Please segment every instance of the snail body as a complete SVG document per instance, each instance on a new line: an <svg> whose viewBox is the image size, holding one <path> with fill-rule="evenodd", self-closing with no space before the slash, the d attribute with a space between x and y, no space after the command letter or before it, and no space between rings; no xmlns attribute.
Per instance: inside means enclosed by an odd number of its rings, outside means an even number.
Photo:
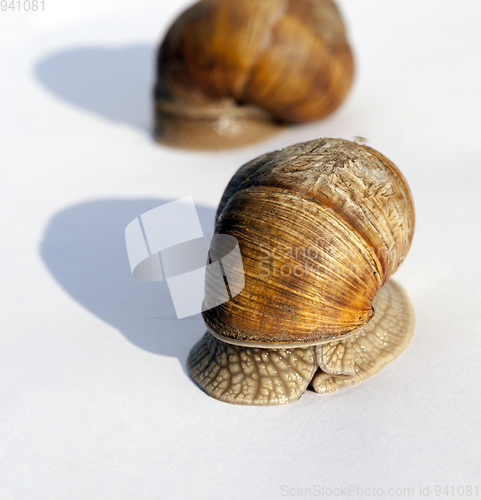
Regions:
<svg viewBox="0 0 481 500"><path fill-rule="evenodd" d="M332 0L201 0L180 15L166 34L158 54L155 94L156 112L156 133L159 141L176 146L205 149L234 147L260 140L281 130L284 124L305 122L320 119L335 110L345 98L353 79L353 59L339 11Z"/></svg>
<svg viewBox="0 0 481 500"><path fill-rule="evenodd" d="M405 348L412 334L414 318L409 300L399 285L389 280L408 254L414 231L414 210L410 190L403 176L394 164L374 149L339 139L322 139L294 145L283 150L264 155L241 167L228 184L218 208L216 220L216 233L235 236L242 254L244 287L234 298L202 313L209 332L192 351L188 362L191 375L202 388L215 397L230 402L248 404L281 404L297 399L310 383L317 392L325 392L358 382L377 372ZM216 293L206 276L206 297ZM220 253L213 239L210 251L213 255ZM266 377L260 386L262 369Z"/></svg>

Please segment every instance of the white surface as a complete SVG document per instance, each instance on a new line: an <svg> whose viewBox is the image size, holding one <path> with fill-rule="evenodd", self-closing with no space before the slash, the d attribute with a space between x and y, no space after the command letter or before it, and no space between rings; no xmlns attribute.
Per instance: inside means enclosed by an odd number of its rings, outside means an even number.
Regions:
<svg viewBox="0 0 481 500"><path fill-rule="evenodd" d="M187 152L156 146L148 135L154 47L173 17L187 5L187 1L146 0L137 2L45 0L45 13L0 12L0 156L1 280L0 349L0 499L63 499L282 498L288 488L356 486L383 488L413 488L418 499L420 487L447 485L481 485L481 368L480 217L481 6L479 1L345 0L341 2L357 57L356 85L342 108L324 122L300 126L259 145L222 153ZM284 407L258 408L226 405L209 398L192 383L184 368L189 349L205 330L200 318L176 320L166 283L145 283L131 278L124 240L124 228L134 217L166 201L193 195L204 227L209 228L224 186L238 166L264 152L320 136L351 138L361 135L398 165L409 181L416 202L417 226L412 250L397 276L414 303L417 319L414 339L405 353L370 381L325 397L307 392L298 402Z"/></svg>

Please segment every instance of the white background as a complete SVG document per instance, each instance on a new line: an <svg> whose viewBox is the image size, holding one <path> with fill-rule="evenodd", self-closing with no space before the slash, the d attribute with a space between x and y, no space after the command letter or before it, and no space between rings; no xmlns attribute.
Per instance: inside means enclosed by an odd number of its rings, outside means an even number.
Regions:
<svg viewBox="0 0 481 500"><path fill-rule="evenodd" d="M308 493L297 488L354 486L383 489L386 499L390 488L413 488L418 499L420 487L440 485L478 485L481 497L481 320L480 301L481 67L480 2L476 0L343 0L341 5L357 60L356 84L342 108L323 122L299 126L261 144L227 152L188 152L157 146L150 137L154 50L167 27L189 1L45 0L45 12L0 12L0 237L0 499L160 499L283 498L286 493ZM409 293L416 311L415 336L405 353L371 380L325 397L309 392L289 406L260 408L228 405L207 397L185 374L187 352L205 330L199 317L177 321L166 283L137 282L131 277L124 242L124 227L136 216L167 201L193 195L205 229L211 227L214 211L226 184L238 166L267 151L322 136L348 138L361 136L400 166L412 189L417 211L417 227L412 249L396 278Z"/></svg>

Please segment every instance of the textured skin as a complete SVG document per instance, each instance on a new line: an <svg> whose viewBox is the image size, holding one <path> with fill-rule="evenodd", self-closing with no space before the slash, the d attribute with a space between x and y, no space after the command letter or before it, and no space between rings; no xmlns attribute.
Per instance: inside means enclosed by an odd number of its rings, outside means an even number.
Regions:
<svg viewBox="0 0 481 500"><path fill-rule="evenodd" d="M208 333L192 348L187 363L189 372L194 381L209 395L224 402L248 405L276 405L289 403L298 399L310 384L317 393L328 393L360 382L380 371L384 366L395 359L407 346L412 336L414 325L414 313L408 297L399 285L391 281L383 287L374 301L375 315L364 331L347 339L309 348L285 349L264 349L234 346L218 340Z"/></svg>
<svg viewBox="0 0 481 500"><path fill-rule="evenodd" d="M317 393L327 393L359 383L380 371L383 367L400 355L410 342L414 327L414 313L408 297L397 283L390 281L381 290L374 300L375 316L363 331L344 340L317 346L316 351L317 358L320 369L313 378L311 385Z"/></svg>
<svg viewBox="0 0 481 500"><path fill-rule="evenodd" d="M189 372L194 381L208 394L216 399L229 403L249 405L276 405L285 404L295 401L304 393L317 369L313 347L305 349L281 349L283 350L247 348L230 345L218 340L207 332L202 339L192 348L187 363Z"/></svg>

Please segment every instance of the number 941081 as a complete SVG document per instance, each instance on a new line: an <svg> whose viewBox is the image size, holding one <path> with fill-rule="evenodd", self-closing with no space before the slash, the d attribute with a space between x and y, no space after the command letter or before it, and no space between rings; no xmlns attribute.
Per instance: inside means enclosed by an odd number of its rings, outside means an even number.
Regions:
<svg viewBox="0 0 481 500"><path fill-rule="evenodd" d="M37 11L44 11L44 0L0 0L0 11L14 11L18 12L23 11L25 12L30 11L36 12Z"/></svg>

